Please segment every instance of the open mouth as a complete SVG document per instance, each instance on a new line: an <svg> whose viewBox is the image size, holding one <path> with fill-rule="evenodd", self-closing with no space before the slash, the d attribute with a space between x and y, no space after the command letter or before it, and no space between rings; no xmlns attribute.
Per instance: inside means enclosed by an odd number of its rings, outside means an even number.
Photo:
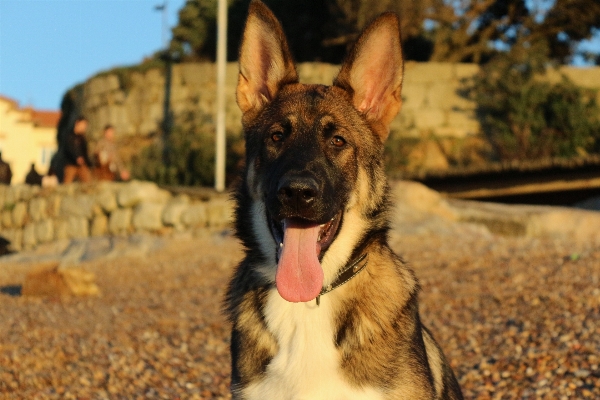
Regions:
<svg viewBox="0 0 600 400"><path fill-rule="evenodd" d="M339 230L343 213L339 211L334 217L324 224L320 224L297 218L284 218L281 223L271 219L271 231L278 244L277 255L277 269L275 279L277 289L282 298L291 302L305 302L315 299L322 290L324 275L320 262L324 253L334 240Z"/></svg>
<svg viewBox="0 0 600 400"><path fill-rule="evenodd" d="M335 238L339 229L342 218L342 211L339 211L332 219L325 223L318 225L319 229L316 244L318 247L318 252L317 254L320 260ZM296 226L314 227L316 224L310 222L299 218L285 219L279 222L272 218L270 218L270 224L271 232L278 245L277 258L279 259L283 246L284 240L284 232L287 225L293 224Z"/></svg>

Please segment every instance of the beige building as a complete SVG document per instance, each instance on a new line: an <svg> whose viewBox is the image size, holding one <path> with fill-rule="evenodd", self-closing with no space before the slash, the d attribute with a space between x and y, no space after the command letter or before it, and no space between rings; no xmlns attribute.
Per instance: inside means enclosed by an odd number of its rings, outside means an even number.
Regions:
<svg viewBox="0 0 600 400"><path fill-rule="evenodd" d="M52 155L56 152L57 147L56 138L57 126L60 116L60 111L36 110L29 107L21 108L17 102L0 94L0 149L3 160L10 164L12 175L12 183L23 183L32 163L34 164L38 173L45 175L48 171Z"/></svg>

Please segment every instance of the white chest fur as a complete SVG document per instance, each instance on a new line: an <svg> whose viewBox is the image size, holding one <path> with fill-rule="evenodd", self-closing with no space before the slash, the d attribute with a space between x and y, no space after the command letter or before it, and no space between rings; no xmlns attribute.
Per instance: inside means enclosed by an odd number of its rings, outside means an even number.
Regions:
<svg viewBox="0 0 600 400"><path fill-rule="evenodd" d="M304 303L290 303L282 299L275 289L269 296L265 309L267 326L276 338L280 349L268 366L265 378L251 385L244 390L245 398L252 400L347 400L372 400L383 399L382 393L372 388L355 388L345 381L340 371L340 355L334 344L334 319L332 307L327 296L323 297L319 307L315 301Z"/></svg>

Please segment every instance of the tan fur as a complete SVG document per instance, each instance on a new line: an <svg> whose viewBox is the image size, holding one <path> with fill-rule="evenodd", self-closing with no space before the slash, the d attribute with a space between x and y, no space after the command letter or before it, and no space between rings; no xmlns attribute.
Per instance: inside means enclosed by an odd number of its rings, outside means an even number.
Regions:
<svg viewBox="0 0 600 400"><path fill-rule="evenodd" d="M240 54L240 65L244 66L240 69L237 93L238 104L244 113L255 112L261 109L263 105L274 98L283 83L290 83L297 80L297 73L287 47L287 42L281 40L283 32L270 12L265 12L262 7L255 5L258 3L251 3L249 17L243 39L247 45L242 47ZM262 47L269 50L268 55L250 50L257 47ZM272 26L278 26L274 31L266 29ZM272 35L264 35L264 32L272 32Z"/></svg>

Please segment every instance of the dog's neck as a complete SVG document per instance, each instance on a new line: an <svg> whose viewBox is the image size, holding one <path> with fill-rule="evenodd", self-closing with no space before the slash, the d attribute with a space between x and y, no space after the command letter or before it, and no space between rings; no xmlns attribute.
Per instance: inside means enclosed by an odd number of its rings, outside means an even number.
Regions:
<svg viewBox="0 0 600 400"><path fill-rule="evenodd" d="M316 298L316 304L320 306L320 297L325 294L331 291L344 284L353 278L361 272L367 266L368 258L368 254L364 253L358 257L351 260L338 276L335 281L330 284L326 287L322 289L318 296Z"/></svg>

